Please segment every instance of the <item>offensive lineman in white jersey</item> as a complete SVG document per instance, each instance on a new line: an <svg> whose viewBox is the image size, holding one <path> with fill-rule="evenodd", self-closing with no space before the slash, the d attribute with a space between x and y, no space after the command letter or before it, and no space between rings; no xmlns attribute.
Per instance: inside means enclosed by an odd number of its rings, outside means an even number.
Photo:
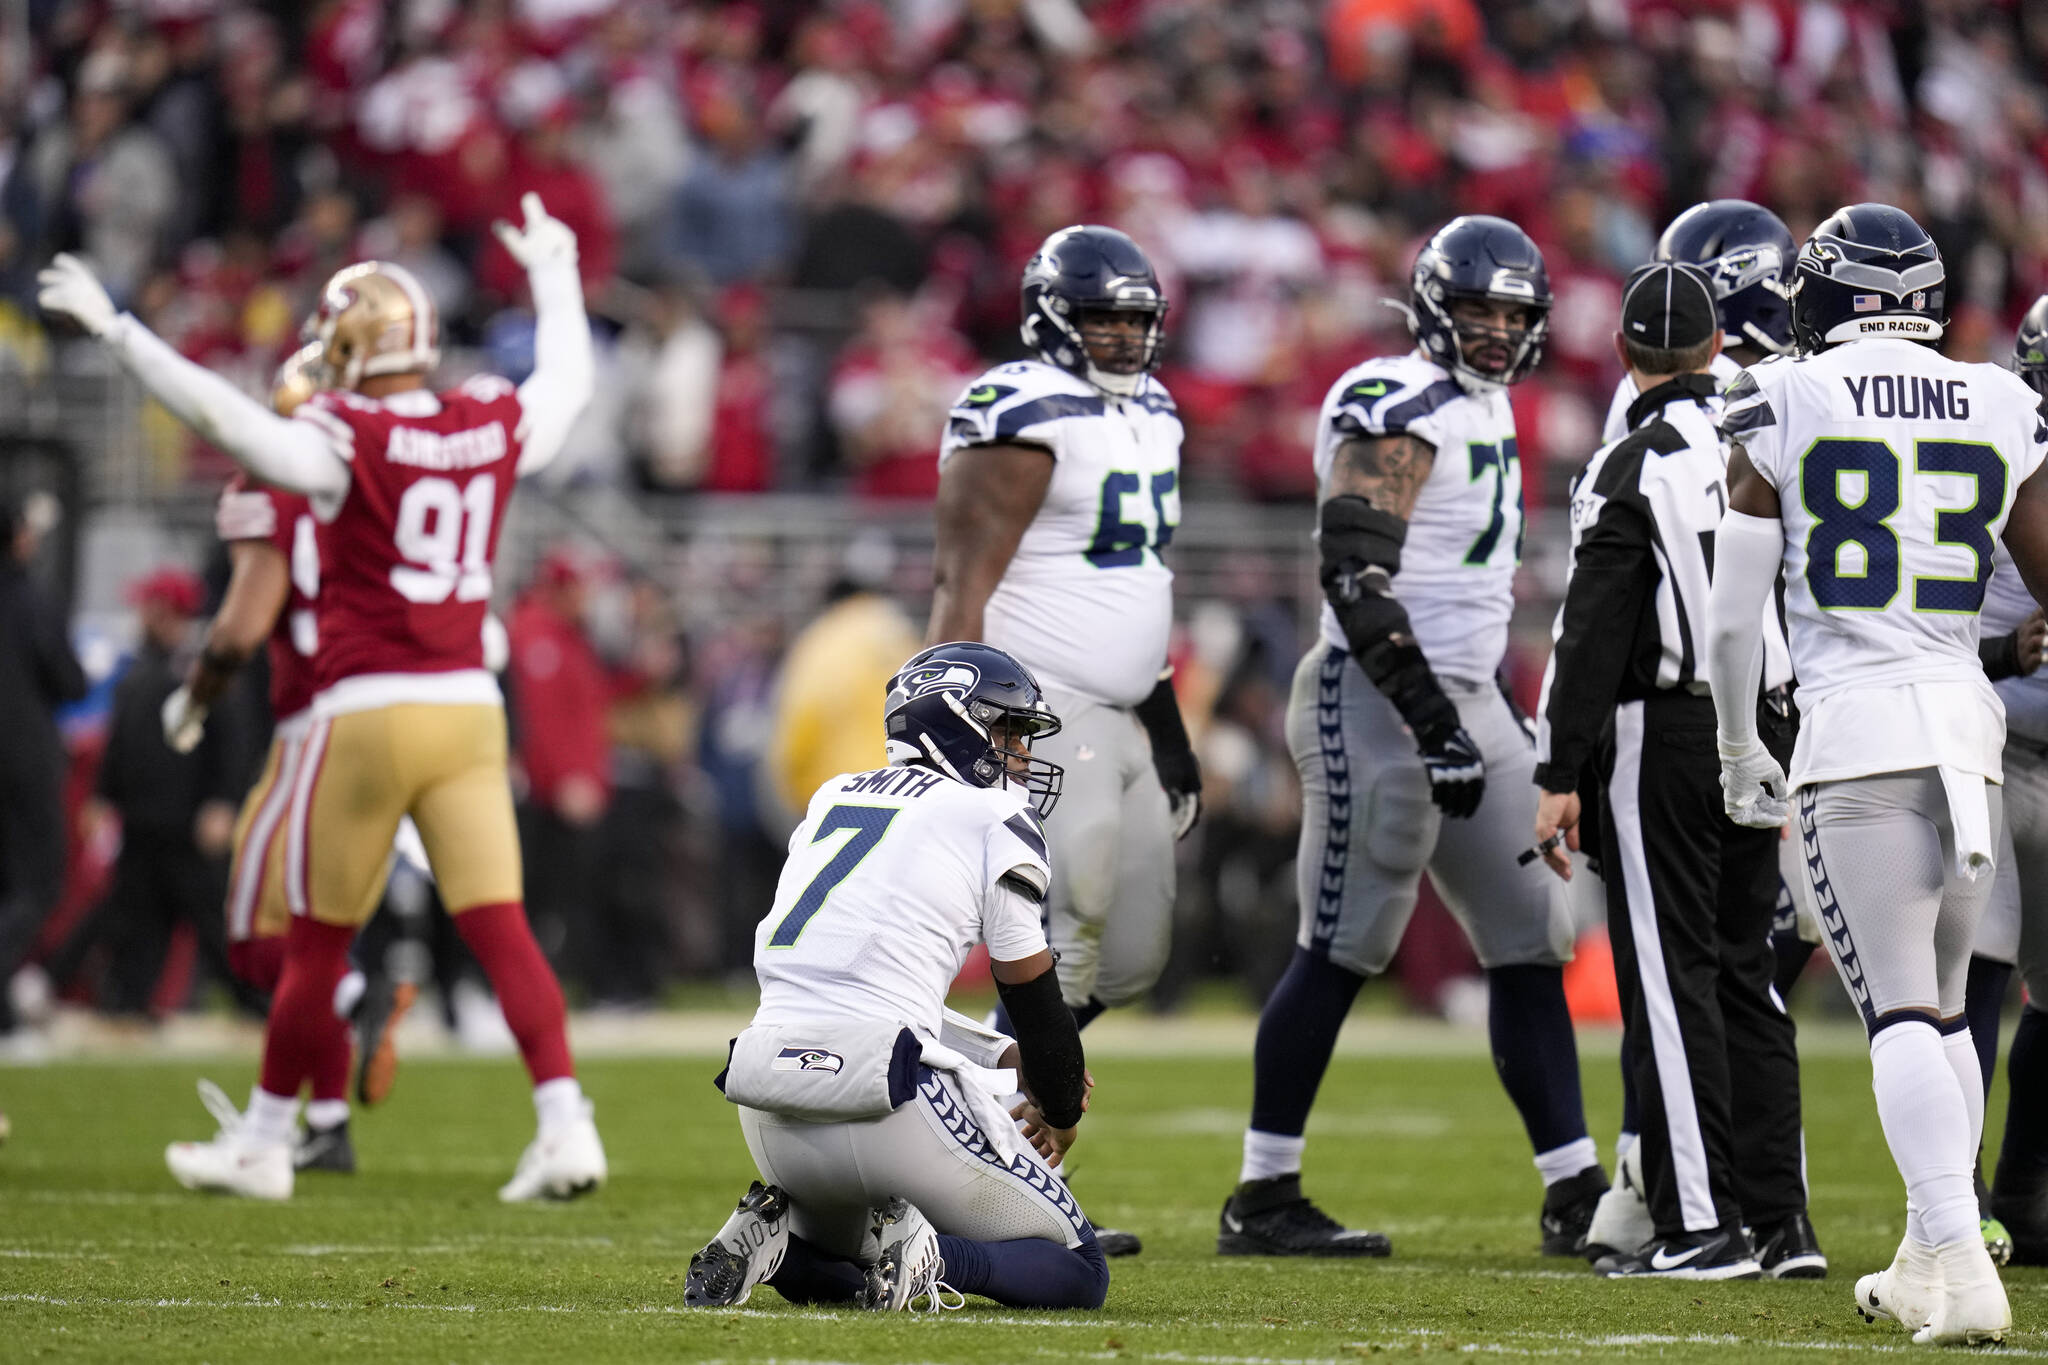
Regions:
<svg viewBox="0 0 2048 1365"><path fill-rule="evenodd" d="M832 778L818 790L795 833L772 907L755 935L761 1002L719 1079L765 1182L754 1184L718 1236L692 1259L684 1297L689 1306L738 1305L763 1281L794 1302L853 1302L873 1310L961 1307L946 1294L978 1293L1014 1307L1099 1308L1110 1274L1092 1227L1055 1172L1086 1106L1087 1077L1078 1028L1061 992L1039 913L1052 874L1040 823L1061 794L1061 768L1032 754L1033 743L1061 729L1030 672L1006 653L975 642L950 642L921 651L891 681L884 715L890 767ZM945 994L972 946L986 942L998 988L1017 1030L1015 1043L945 1009ZM1014 1087L1020 1067L1026 1095L1023 1136L993 1095Z"/></svg>
<svg viewBox="0 0 2048 1365"><path fill-rule="evenodd" d="M1179 470L1182 429L1172 398L1154 376L1167 306L1151 264L1129 236L1104 226L1076 226L1053 233L1028 264L1021 283L1022 336L1037 358L997 366L970 384L951 412L942 447L930 640L983 640L1010 652L1042 679L1063 729L1042 751L1067 771L1062 818L1047 828L1056 873L1048 904L1049 935L1060 956L1064 996L1083 1028L1105 1008L1134 1002L1153 986L1168 959L1176 876L1174 843L1194 827L1202 783L1166 666L1172 611L1172 574L1161 558L1180 520ZM1132 1234L1103 1230L1108 1255L1138 1251Z"/></svg>
<svg viewBox="0 0 2048 1365"><path fill-rule="evenodd" d="M1978 660L1978 615L2000 535L2036 598L2048 593L2048 481L2034 476L2048 452L2036 395L2005 369L1943 358L1945 270L1931 238L1903 211L1868 203L1837 210L1800 249L1791 295L1800 355L1750 368L1729 393L1722 427L1732 442L1729 510L1718 531L1708 646L1728 814L1740 823L1774 828L1792 812L1786 776L1756 738L1753 709L1760 659L1757 619L1782 565L1803 714L1790 780L1812 888L1830 953L1868 1028L1878 1115L1907 1189L1907 1231L1891 1266L1856 1283L1858 1310L1905 1324L1919 1343L2000 1341L2012 1323L2008 1302L1980 1232L1971 1172L1984 1118L1980 1067L1963 1007L1972 938L1991 888L2000 816L2004 712Z"/></svg>
<svg viewBox="0 0 2048 1365"><path fill-rule="evenodd" d="M1606 1180L1585 1126L1574 1035L1561 980L1573 940L1564 886L1538 866L1517 864L1536 811L1532 742L1496 677L1504 658L1522 535L1522 480L1507 389L1538 363L1552 293L1538 248L1518 226L1497 217L1459 217L1438 231L1417 255L1409 297L1417 351L1364 362L1337 380L1323 406L1314 453L1322 499L1318 534L1326 598L1321 636L1297 669L1286 727L1301 776L1304 808L1297 867L1301 925L1294 957L1263 1010L1255 1050L1254 1098L1238 1185L1220 1214L1219 1254L1339 1256L1388 1255L1386 1237L1341 1227L1300 1192L1305 1125L1343 1020L1364 980L1386 968L1409 921L1424 867L1470 939L1488 976L1491 1047L1504 1087L1522 1115L1546 1189L1539 1225L1545 1254L1577 1255Z"/></svg>

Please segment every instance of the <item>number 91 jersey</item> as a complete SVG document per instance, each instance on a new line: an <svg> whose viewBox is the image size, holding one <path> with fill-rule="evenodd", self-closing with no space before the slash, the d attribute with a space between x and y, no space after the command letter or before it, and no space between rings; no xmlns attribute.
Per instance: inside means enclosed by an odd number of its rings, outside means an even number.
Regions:
<svg viewBox="0 0 2048 1365"><path fill-rule="evenodd" d="M1728 391L1721 428L1778 494L1785 539L1786 604L1802 709L1808 713L1792 772L1795 783L1942 763L1996 777L2003 716L1978 660L1979 616L1997 545L2018 488L2048 456L2037 396L2011 373L1991 364L1957 362L1908 340L1872 338L1796 359L1772 358L1746 370ZM1908 705L1917 685L1952 685L1954 696L1922 691L1911 715L1880 712ZM1829 704L1837 696L1856 699L1847 708Z"/></svg>
<svg viewBox="0 0 2048 1365"><path fill-rule="evenodd" d="M975 446L1015 444L1047 448L1055 464L1045 497L986 606L984 640L1022 659L1046 687L1114 706L1131 707L1151 693L1164 666L1172 615L1171 572L1160 558L1180 520L1179 469L1183 430L1171 397L1152 376L1144 376L1130 398L1108 395L1081 379L1037 360L996 366L968 387L952 410L940 456L941 466Z"/></svg>
<svg viewBox="0 0 2048 1365"><path fill-rule="evenodd" d="M405 700L497 701L499 693L483 662L482 631L492 589L492 565L503 516L518 473L520 404L510 382L484 375L440 395L416 389L376 401L348 391L323 391L297 408L292 420L312 423L351 467L351 485L337 507L315 506L324 579L319 600L318 684L322 693L358 677L442 675L443 687L385 686L368 704Z"/></svg>

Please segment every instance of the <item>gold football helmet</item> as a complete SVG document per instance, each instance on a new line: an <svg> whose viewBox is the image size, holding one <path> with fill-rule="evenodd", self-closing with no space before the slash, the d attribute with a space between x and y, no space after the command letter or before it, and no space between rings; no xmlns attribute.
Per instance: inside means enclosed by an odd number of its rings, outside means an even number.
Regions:
<svg viewBox="0 0 2048 1365"><path fill-rule="evenodd" d="M388 262L364 261L337 272L324 286L317 311L309 325L309 340L321 346L320 360L333 386L353 390L371 376L429 371L438 363L438 316L430 295L406 269Z"/></svg>
<svg viewBox="0 0 2048 1365"><path fill-rule="evenodd" d="M316 340L302 345L280 365L272 384L272 401L274 409L279 415L289 417L296 408L321 389L330 386L324 362L325 345ZM306 330L311 331L314 324L309 320Z"/></svg>

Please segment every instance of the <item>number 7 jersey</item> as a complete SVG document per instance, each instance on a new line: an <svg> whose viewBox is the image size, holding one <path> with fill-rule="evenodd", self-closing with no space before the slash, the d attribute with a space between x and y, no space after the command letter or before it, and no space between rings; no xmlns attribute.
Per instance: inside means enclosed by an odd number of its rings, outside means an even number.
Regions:
<svg viewBox="0 0 2048 1365"><path fill-rule="evenodd" d="M521 405L510 382L485 375L439 395L419 389L376 400L347 391L321 391L298 408L293 419L314 424L351 468L351 485L337 507L315 506L323 580L319 602L318 711L328 714L397 702L497 702L502 696L482 657L482 628L492 589L492 567L503 518L518 472Z"/></svg>
<svg viewBox="0 0 2048 1365"><path fill-rule="evenodd" d="M2038 396L2011 373L1992 364L1956 362L1912 341L1873 338L1796 359L1770 359L1746 370L1729 389L1721 426L1778 495L1785 538L1783 563L1793 662L1806 715L1791 776L1796 784L1927 766L1946 766L1997 778L2004 716L1978 660L1979 616L1996 549L2018 488L2048 456Z"/></svg>

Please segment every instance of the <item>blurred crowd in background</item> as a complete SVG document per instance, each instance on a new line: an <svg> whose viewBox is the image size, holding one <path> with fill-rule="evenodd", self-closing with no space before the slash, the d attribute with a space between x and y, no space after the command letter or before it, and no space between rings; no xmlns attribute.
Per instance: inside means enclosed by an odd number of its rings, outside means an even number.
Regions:
<svg viewBox="0 0 2048 1365"><path fill-rule="evenodd" d="M87 345L46 332L31 303L33 270L56 249L87 254L121 302L193 357L260 391L331 270L368 255L406 264L441 305L451 371L526 372L533 331L520 273L486 230L531 189L576 230L600 356L599 394L551 479L677 507L691 494L806 493L916 507L934 492L943 412L980 366L1017 355L1016 279L1047 232L1086 219L1127 229L1159 265L1172 302L1164 375L1187 425L1185 525L1214 509L1311 497L1310 429L1328 383L1353 362L1408 345L1399 299L1421 238L1459 211L1511 216L1543 246L1556 296L1544 368L1514 391L1535 564L1559 536L1564 483L1593 448L1612 385L1620 283L1677 210L1706 197L1756 198L1801 234L1840 203L1882 198L1929 226L1955 281L1949 352L1970 360L2004 356L2018 314L2048 286L2048 6L2013 0L633 0L32 0L0 20L0 367L36 379L105 365ZM737 970L781 857L781 841L827 738L875 733L882 676L917 640L926 603L884 539L849 550L802 636L776 616L728 612L706 629L678 583L643 565L567 545L503 592L532 913L584 1001L645 1003L677 978ZM1181 599L1180 686L1210 782L1201 834L1184 847L1183 937L1162 998L1227 960L1259 995L1288 950L1296 806L1279 720L1308 615L1300 584L1228 570ZM180 999L180 976L109 965L191 937L79 932L104 900L117 821L78 821L64 903L37 950L115 1009L163 1010ZM227 465L169 423L150 423L150 477L160 491L210 489ZM96 693L71 713L72 809L87 810L119 672L100 666ZM1464 969L1455 931L1425 913L1411 937L1406 980L1432 1006ZM204 615L210 595L151 579L137 612ZM261 714L221 771L245 774L260 751ZM1539 634L1515 671L1526 693L1542 665Z"/></svg>

